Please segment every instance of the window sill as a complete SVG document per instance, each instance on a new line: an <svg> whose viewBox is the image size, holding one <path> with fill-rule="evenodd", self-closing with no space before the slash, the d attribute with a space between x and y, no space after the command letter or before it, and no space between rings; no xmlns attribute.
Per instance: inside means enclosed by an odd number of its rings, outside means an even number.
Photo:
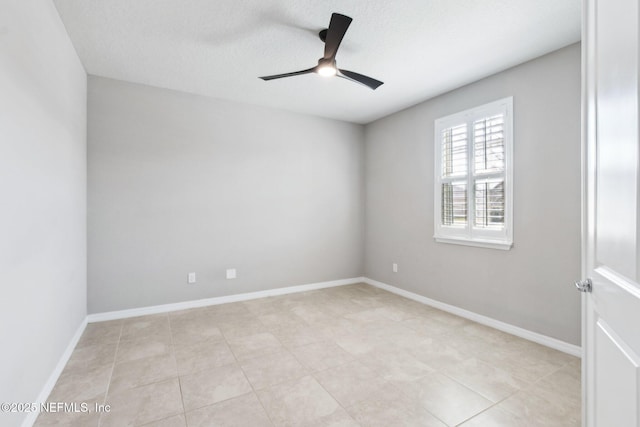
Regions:
<svg viewBox="0 0 640 427"><path fill-rule="evenodd" d="M458 238L446 237L434 236L435 241L441 243L455 244L460 245L478 247L502 250L510 250L514 244L510 241L486 240L484 239L474 239Z"/></svg>

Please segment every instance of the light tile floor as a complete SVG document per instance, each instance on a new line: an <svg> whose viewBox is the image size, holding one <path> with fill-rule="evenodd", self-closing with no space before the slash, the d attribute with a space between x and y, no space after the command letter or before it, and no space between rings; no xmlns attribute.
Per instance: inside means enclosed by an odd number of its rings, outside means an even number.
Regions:
<svg viewBox="0 0 640 427"><path fill-rule="evenodd" d="M86 402L92 409L96 403L110 405L110 412L40 414L35 426L146 426L150 427L241 426L484 426L580 426L580 359L435 309L364 284L358 284L308 292L108 322L89 324L48 400L52 402Z"/></svg>

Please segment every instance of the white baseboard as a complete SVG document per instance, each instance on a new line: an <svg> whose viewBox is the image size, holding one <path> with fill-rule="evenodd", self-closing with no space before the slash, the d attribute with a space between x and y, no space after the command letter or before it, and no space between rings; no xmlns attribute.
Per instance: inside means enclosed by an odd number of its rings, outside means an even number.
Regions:
<svg viewBox="0 0 640 427"><path fill-rule="evenodd" d="M164 313L168 312L194 308L248 300L320 289L365 282L365 277L357 277L353 278L307 284L273 289L261 291L218 297L203 299L131 309L91 314L87 316L88 323L90 323L134 317L152 314Z"/></svg>
<svg viewBox="0 0 640 427"><path fill-rule="evenodd" d="M582 353L581 347L541 334L522 328L482 315L451 305L416 294L366 277L364 277L363 282L379 288L416 301L476 322L534 342L577 357L581 357Z"/></svg>
<svg viewBox="0 0 640 427"><path fill-rule="evenodd" d="M87 325L87 318L85 317L79 326L76 331L64 352L60 358L56 366L43 387L35 402L32 402L39 406L46 402L57 381L73 352ZM29 412L29 413L22 423L22 427L31 427L35 422L39 414L39 411Z"/></svg>
<svg viewBox="0 0 640 427"><path fill-rule="evenodd" d="M581 358L582 351L581 347L482 315L451 305L365 277L352 278L294 286L240 294L181 302L116 311L92 314L87 316L87 322L90 323L134 317L208 306L300 292L359 283L365 283L442 310L476 322L572 355ZM73 343L74 347L77 340Z"/></svg>

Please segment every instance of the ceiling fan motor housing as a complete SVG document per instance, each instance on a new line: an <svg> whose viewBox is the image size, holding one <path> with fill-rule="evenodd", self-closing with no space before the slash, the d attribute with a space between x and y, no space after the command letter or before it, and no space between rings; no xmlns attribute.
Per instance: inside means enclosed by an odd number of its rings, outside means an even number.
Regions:
<svg viewBox="0 0 640 427"><path fill-rule="evenodd" d="M318 61L318 68L328 67L331 68L336 68L336 63L335 59L325 58L320 58Z"/></svg>

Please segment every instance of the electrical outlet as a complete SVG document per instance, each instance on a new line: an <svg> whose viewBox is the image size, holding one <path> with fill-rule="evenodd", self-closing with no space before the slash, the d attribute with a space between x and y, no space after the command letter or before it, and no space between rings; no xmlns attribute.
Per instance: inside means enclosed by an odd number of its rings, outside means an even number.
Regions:
<svg viewBox="0 0 640 427"><path fill-rule="evenodd" d="M237 277L236 270L237 269L227 269L226 272L226 279L234 279Z"/></svg>
<svg viewBox="0 0 640 427"><path fill-rule="evenodd" d="M392 271L395 273L399 272L398 271L398 265L397 263L393 263L392 266Z"/></svg>
<svg viewBox="0 0 640 427"><path fill-rule="evenodd" d="M194 272L190 273L188 273L188 282L189 284L193 284L196 283L196 273Z"/></svg>

